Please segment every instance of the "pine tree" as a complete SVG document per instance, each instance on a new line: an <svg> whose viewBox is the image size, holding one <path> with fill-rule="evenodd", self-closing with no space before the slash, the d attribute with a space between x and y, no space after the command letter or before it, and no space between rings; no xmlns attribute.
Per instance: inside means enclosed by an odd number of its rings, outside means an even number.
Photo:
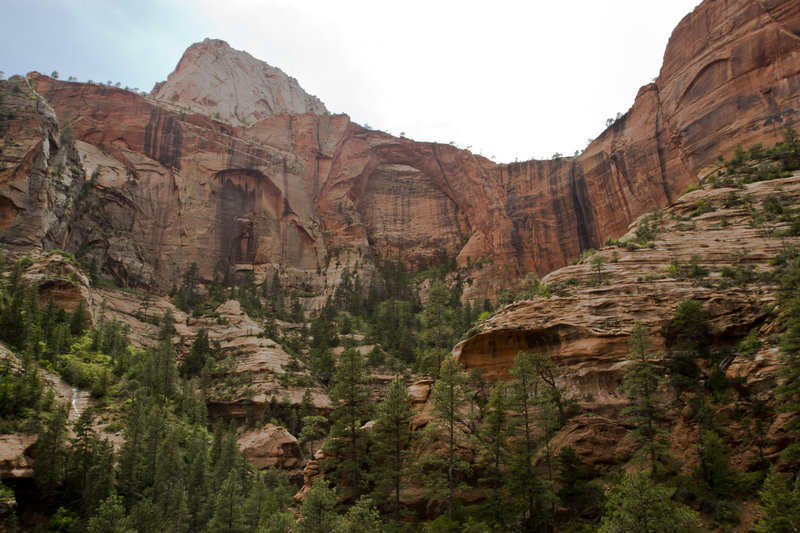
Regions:
<svg viewBox="0 0 800 533"><path fill-rule="evenodd" d="M155 485L156 477L158 470L160 453L163 451L163 443L166 437L167 428L166 423L166 412L160 403L153 402L147 408L144 419L143 450L142 456L139 459L141 476L138 480L138 487L140 491L144 491L144 489Z"/></svg>
<svg viewBox="0 0 800 533"><path fill-rule="evenodd" d="M519 376L526 374L530 375L528 382L532 389L530 400L534 408L532 411L537 432L539 453L543 455L547 478L547 484L544 495L549 499L550 515L550 522L555 521L556 501L553 496L554 490L554 459L552 455L551 442L556 433L567 421L574 402L566 398L564 388L558 385L558 370L548 355L539 353L528 353L519 358Z"/></svg>
<svg viewBox="0 0 800 533"><path fill-rule="evenodd" d="M229 428L220 432L219 438L215 433L215 449L212 453L212 457L216 457L213 463L213 475L211 488L211 492L215 493L219 491L222 484L231 471L243 472L244 466L244 461L238 446L234 427L232 423Z"/></svg>
<svg viewBox="0 0 800 533"><path fill-rule="evenodd" d="M672 498L676 489L653 483L648 472L634 472L624 476L619 485L609 492L604 506L605 510L599 533L653 533L657 532L690 533L698 530L697 514L689 508L676 502Z"/></svg>
<svg viewBox="0 0 800 533"><path fill-rule="evenodd" d="M196 376L205 365L206 360L210 357L211 349L208 337L208 331L204 328L200 328L197 333L195 339L192 344L190 351L186 356L179 367L180 374L185 377Z"/></svg>
<svg viewBox="0 0 800 533"><path fill-rule="evenodd" d="M83 299L79 299L78 304L72 315L70 323L70 333L73 335L79 335L85 331L89 325L90 317L85 305Z"/></svg>
<svg viewBox="0 0 800 533"><path fill-rule="evenodd" d="M167 308L159 319L158 341L168 341L171 346L172 344L172 337L175 331L174 322L174 316L171 309Z"/></svg>
<svg viewBox="0 0 800 533"><path fill-rule="evenodd" d="M383 530L383 524L379 513L372 501L367 497L361 497L347 512L344 516L339 519L333 530L334 533L377 533Z"/></svg>
<svg viewBox="0 0 800 533"><path fill-rule="evenodd" d="M519 352L510 372L512 376L510 402L514 409L512 416L512 433L515 443L509 473L506 479L507 493L514 494L527 530L532 531L544 527L552 517L552 513L547 513L543 511L553 499L552 487L548 487L534 466L534 461L538 451L537 439L538 397L541 386L535 354Z"/></svg>
<svg viewBox="0 0 800 533"><path fill-rule="evenodd" d="M413 362L415 355L415 333L418 327L416 318L414 314L414 305L410 302L394 298L379 303L370 325L370 333L388 353L407 363Z"/></svg>
<svg viewBox="0 0 800 533"><path fill-rule="evenodd" d="M115 458L113 445L108 439L98 440L95 443L91 464L89 468L85 487L82 494L84 511L87 515L93 514L103 501L109 497L112 493L116 494L115 487Z"/></svg>
<svg viewBox="0 0 800 533"><path fill-rule="evenodd" d="M557 458L559 472L557 478L558 490L556 494L561 505L568 509L571 518L578 518L588 509L598 504L602 497L602 487L591 481L592 477L590 472L582 465L580 457L572 446L565 446L561 450Z"/></svg>
<svg viewBox="0 0 800 533"><path fill-rule="evenodd" d="M52 293L48 297L47 302L42 314L41 323L43 342L50 347L52 343L52 338L57 324L58 312ZM53 361L52 353L48 353L48 360Z"/></svg>
<svg viewBox="0 0 800 533"><path fill-rule="evenodd" d="M247 497L244 502L242 511L243 517L243 521L248 531L252 531L259 523L262 509L269 498L269 491L260 472L256 471L252 478L247 477L245 490Z"/></svg>
<svg viewBox="0 0 800 533"><path fill-rule="evenodd" d="M435 493L443 495L446 501L448 517L452 518L456 505L455 492L460 480L470 471L470 465L457 454L457 448L471 437L470 424L464 413L469 400L469 391L466 386L468 377L457 360L451 356L444 361L430 395L433 417L432 428L444 434L446 451L439 474L434 477L432 485Z"/></svg>
<svg viewBox="0 0 800 533"><path fill-rule="evenodd" d="M368 414L365 402L369 395L366 379L363 357L355 349L349 348L341 355L334 377L334 384L329 393L334 409L331 415L332 426L326 446L331 448L336 454L341 455L341 460L336 463L334 477L338 488L349 498L353 498L361 494L363 487L363 474L366 458L366 441L360 429Z"/></svg>
<svg viewBox="0 0 800 533"><path fill-rule="evenodd" d="M788 533L800 531L800 490L781 475L773 466L769 472L759 493L759 502L758 509L761 515L755 526L755 532L760 533Z"/></svg>
<svg viewBox="0 0 800 533"><path fill-rule="evenodd" d="M700 373L700 369L696 362L698 358L710 357L709 347L707 315L699 302L691 299L684 299L675 310L668 331L667 338L676 351L669 363L669 367L672 373L671 380L682 390L694 389L697 385L696 380Z"/></svg>
<svg viewBox="0 0 800 533"><path fill-rule="evenodd" d="M83 493L87 486L90 468L94 461L95 449L98 443L98 438L92 427L93 418L92 409L88 408L84 410L73 424L74 437L70 442L71 452L68 457L68 481L72 489L79 494Z"/></svg>
<svg viewBox="0 0 800 533"><path fill-rule="evenodd" d="M126 421L124 432L124 441L120 450L119 467L119 477L118 490L126 509L130 509L135 501L140 495L141 484L140 480L142 476L141 472L143 468L143 458L146 452L144 444L145 420L145 409L144 402L135 399L132 405Z"/></svg>
<svg viewBox="0 0 800 533"><path fill-rule="evenodd" d="M786 329L781 339L781 347L785 364L780 373L781 381L776 391L780 411L790 413L800 412L800 258L796 257L787 265L781 277L778 299L784 316L783 321ZM796 436L800 431L800 416L794 415L784 428ZM794 443L789 445L783 456L800 456L800 444Z"/></svg>
<svg viewBox="0 0 800 533"><path fill-rule="evenodd" d="M24 321L24 338L22 346L26 352L31 354L37 359L41 358L42 346L42 332L40 327L41 317L41 312L39 303L40 299L38 285L34 284L27 286L24 291L23 311ZM83 303L81 299L80 304Z"/></svg>
<svg viewBox="0 0 800 533"><path fill-rule="evenodd" d="M169 529L176 532L186 530L188 525L188 505L186 499L187 474L184 455L182 450L184 443L183 428L171 428L160 445L156 463L156 473L152 489L152 495L163 521L162 526L169 525Z"/></svg>
<svg viewBox="0 0 800 533"><path fill-rule="evenodd" d="M405 384L398 375L389 385L384 397L377 406L376 421L373 431L373 461L375 465L374 472L378 501L383 501L390 492L392 496L391 512L394 523L398 525L401 506L401 478L406 474L411 462L409 447L413 435L410 426L415 414L409 394Z"/></svg>
<svg viewBox="0 0 800 533"><path fill-rule="evenodd" d="M300 405L298 415L301 419L305 417L310 416L316 415L317 410L314 404L313 396L310 389L306 388L303 394Z"/></svg>
<svg viewBox="0 0 800 533"><path fill-rule="evenodd" d="M636 441L642 444L649 460L651 475L655 481L658 475L658 466L665 447L660 441L659 425L664 418L665 410L660 404L661 398L657 393L658 384L663 371L661 367L654 359L654 355L651 351L651 342L646 328L642 322L638 321L634 324L629 341L630 351L630 362L625 369L623 387L632 404L622 410L622 415L633 424L634 428L631 433Z"/></svg>
<svg viewBox="0 0 800 533"><path fill-rule="evenodd" d="M151 497L148 496L137 499L133 505L128 515L128 521L130 526L138 533L160 533L170 526L159 520L154 520L153 517L160 516L159 508L153 501Z"/></svg>
<svg viewBox="0 0 800 533"><path fill-rule="evenodd" d="M67 435L66 429L67 413L66 409L60 407L48 415L44 431L40 433L34 452L34 478L37 484L45 495L49 496L57 486L61 484L64 479L66 452L65 443Z"/></svg>
<svg viewBox="0 0 800 533"><path fill-rule="evenodd" d="M296 521L294 515L291 511L283 511L269 514L261 517L256 533L294 533L296 530Z"/></svg>
<svg viewBox="0 0 800 533"><path fill-rule="evenodd" d="M299 323L304 321L305 317L304 310L297 294L298 293L293 292L291 296L291 300L290 317L293 322Z"/></svg>
<svg viewBox="0 0 800 533"><path fill-rule="evenodd" d="M199 297L196 292L199 281L199 269L197 263L193 262L183 275L180 290L176 299L176 305L185 311L189 310L199 302Z"/></svg>
<svg viewBox="0 0 800 533"><path fill-rule="evenodd" d="M274 468L272 468L263 473L264 484L268 487L267 497L262 506L260 522L264 522L265 518L272 515L280 514L286 509L294 503L293 496L296 491L294 486L290 484L286 474Z"/></svg>
<svg viewBox="0 0 800 533"><path fill-rule="evenodd" d="M739 519L738 511L730 500L737 493L739 476L730 466L723 441L716 432L710 430L705 432L701 441L697 446L698 461L692 472L692 477L698 489L698 502L703 510L712 514L712 518L717 522L728 525L734 525L738 523Z"/></svg>
<svg viewBox="0 0 800 533"><path fill-rule="evenodd" d="M302 502L299 510L301 517L296 526L297 533L331 533L337 522L337 516L334 510L337 498L335 490L330 488L327 480L320 477L314 480L311 488Z"/></svg>
<svg viewBox="0 0 800 533"><path fill-rule="evenodd" d="M6 341L19 348L24 348L25 332L25 320L23 312L23 304L26 285L23 279L23 265L21 260L15 263L5 283L5 294L3 311L0 315L0 336Z"/></svg>
<svg viewBox="0 0 800 533"><path fill-rule="evenodd" d="M550 403L557 409L558 415L558 427L565 425L570 417L570 413L575 405L574 400L566 398L566 392L563 386L558 385L559 371L549 355L540 353L533 353L531 356L531 362L535 368L539 378L543 386L539 393L542 399Z"/></svg>
<svg viewBox="0 0 800 533"><path fill-rule="evenodd" d="M309 458L313 458L315 454L314 446L314 442L321 438L325 435L325 426L328 421L326 417L315 415L302 417L302 429L298 438L301 445L308 444L309 446Z"/></svg>
<svg viewBox="0 0 800 533"><path fill-rule="evenodd" d="M758 462L762 470L768 466L768 462L765 456L764 450L772 441L767 437L773 418L773 413L769 405L763 400L755 399L750 406L750 411L751 417L740 419L739 423L744 435L745 443L755 447L757 451Z"/></svg>
<svg viewBox="0 0 800 533"><path fill-rule="evenodd" d="M507 387L503 382L498 381L494 384L484 411L483 425L480 432L480 436L483 446L483 463L486 474L483 481L488 482L492 488L492 494L488 499L487 506L492 522L500 527L508 527L505 497L501 492L503 481L503 468L508 461L509 413L510 408Z"/></svg>
<svg viewBox="0 0 800 533"><path fill-rule="evenodd" d="M554 461L551 444L552 440L561 426L557 411L557 407L553 395L548 393L549 389L546 387L541 391L536 399L536 421L539 433L541 443L540 454L543 455L547 478L547 483L546 488L549 499L550 515L550 522L554 524L556 517L556 502L554 485L555 483Z"/></svg>
<svg viewBox="0 0 800 533"><path fill-rule="evenodd" d="M246 531L242 508L244 489L241 476L237 471L232 469L221 485L217 493L213 517L209 525L209 530L220 533L242 533Z"/></svg>
<svg viewBox="0 0 800 533"><path fill-rule="evenodd" d="M599 254L595 254L591 257L590 262L591 269L593 272L591 278L592 282L596 284L601 284L604 280L603 267L606 262L605 258Z"/></svg>
<svg viewBox="0 0 800 533"><path fill-rule="evenodd" d="M433 375L437 376L447 352L447 347L451 345L453 333L449 318L449 308L450 292L442 280L434 280L428 290L426 306L422 314L422 320L424 327L421 337L425 340L430 347L428 351L429 359L424 365L426 371L432 371Z"/></svg>
<svg viewBox="0 0 800 533"><path fill-rule="evenodd" d="M209 483L210 478L207 435L203 429L196 429L190 437L187 460L188 464L187 496L188 530L193 531L199 531L210 519L210 509L208 505Z"/></svg>
<svg viewBox="0 0 800 533"><path fill-rule="evenodd" d="M176 391L177 375L177 371L174 364L175 356L175 350L170 340L163 340L154 348L150 348L145 351L142 372L142 378L148 395L154 394L162 396L166 398L173 398Z"/></svg>
<svg viewBox="0 0 800 533"><path fill-rule="evenodd" d="M130 527L129 522L125 515L125 510L119 497L116 492L112 492L102 503L89 521L87 529L87 533L134 533L135 530Z"/></svg>

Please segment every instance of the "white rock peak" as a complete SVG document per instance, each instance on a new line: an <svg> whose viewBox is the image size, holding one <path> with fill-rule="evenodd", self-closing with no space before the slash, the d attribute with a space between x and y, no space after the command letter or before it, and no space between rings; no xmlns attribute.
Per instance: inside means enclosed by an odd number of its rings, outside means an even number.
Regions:
<svg viewBox="0 0 800 533"><path fill-rule="evenodd" d="M187 111L204 114L235 126L249 125L270 115L282 113L303 114L325 114L328 110L317 97L307 94L294 78L243 51L235 50L225 41L207 38L203 41L191 45L184 53L176 68L168 77L167 81L157 83L151 92L154 97L188 108Z"/></svg>

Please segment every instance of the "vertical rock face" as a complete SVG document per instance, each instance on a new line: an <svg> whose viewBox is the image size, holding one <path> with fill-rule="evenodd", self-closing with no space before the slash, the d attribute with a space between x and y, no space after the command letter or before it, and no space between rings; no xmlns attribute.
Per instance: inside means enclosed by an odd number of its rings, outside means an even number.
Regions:
<svg viewBox="0 0 800 533"><path fill-rule="evenodd" d="M224 40L206 39L187 49L174 71L165 82L158 82L151 93L154 97L183 106L190 106L193 110L207 115L212 114L217 118L233 125L251 124L274 113L311 114L324 114L328 111L319 99L306 93L296 80L280 70L254 58L248 53L232 49Z"/></svg>
<svg viewBox="0 0 800 533"><path fill-rule="evenodd" d="M62 138L71 137L71 133L62 134L54 110L24 79L17 77L10 81L0 82L0 106L5 112L0 115L0 137L4 138L0 151L0 242L24 246L60 247L68 231L67 225L72 211L70 199L83 182L83 176L76 172L75 157L70 138L62 147Z"/></svg>
<svg viewBox="0 0 800 533"><path fill-rule="evenodd" d="M202 276L210 277L216 263L268 275L278 268L284 282L311 293L334 288L344 268L357 268L366 282L374 268L372 258L399 258L414 269L455 257L464 277L466 298L487 297L533 270L543 274L566 264L581 251L625 232L630 222L643 212L670 203L708 165L740 143L773 142L796 120L800 87L800 6L788 0L705 1L677 26L667 48L660 77L640 91L631 109L598 137L579 157L499 165L451 146L400 139L360 127L343 115L323 115L324 107L275 69L216 40L192 45L173 74L148 97L108 87L62 82L38 75L34 79L60 119L73 122L80 156L97 202L74 221L66 247L94 256L98 263L130 283L168 287L189 264L197 262Z"/></svg>

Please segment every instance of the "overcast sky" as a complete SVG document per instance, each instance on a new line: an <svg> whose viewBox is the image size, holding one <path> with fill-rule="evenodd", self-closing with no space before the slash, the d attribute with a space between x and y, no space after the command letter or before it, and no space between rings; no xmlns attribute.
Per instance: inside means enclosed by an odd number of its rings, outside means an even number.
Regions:
<svg viewBox="0 0 800 533"><path fill-rule="evenodd" d="M116 82L149 91L155 82L166 79L189 44L210 37L223 39L297 78L306 91L319 97L331 111L347 113L357 122L422 141L452 142L500 162L548 157L557 152L570 155L604 130L605 119L628 110L639 88L657 76L669 35L682 17L689 13L700 0L641 0L475 1L405 0L401 2L334 0L0 0L3 30L0 34L0 69L7 75L35 70L88 80Z"/></svg>

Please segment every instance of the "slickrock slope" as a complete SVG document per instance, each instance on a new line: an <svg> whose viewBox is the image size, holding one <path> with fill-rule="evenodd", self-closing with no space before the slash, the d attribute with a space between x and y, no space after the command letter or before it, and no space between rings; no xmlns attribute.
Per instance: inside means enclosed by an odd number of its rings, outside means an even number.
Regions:
<svg viewBox="0 0 800 533"><path fill-rule="evenodd" d="M291 405L299 406L302 402L304 393L308 389L312 404L318 409L327 410L331 408L330 400L320 385L315 382L307 387L295 386L280 382L278 376L283 375L290 360L290 355L272 339L262 338L263 328L243 312L238 302L230 300L217 308L218 320L213 320L208 317L190 321L192 328L204 327L209 331L209 340L219 342L222 349L232 357L229 367L217 380L207 399L209 417L215 419L219 417L245 419L250 416L263 421L270 402L277 403L286 398ZM231 377L239 385L227 385Z"/></svg>
<svg viewBox="0 0 800 533"><path fill-rule="evenodd" d="M136 347L156 346L159 326L152 323L167 311L173 314L175 321L174 343L181 358L187 354L201 327L205 329L211 342L217 342L226 358L219 362L206 398L209 415L212 419L225 418L264 420L265 411L271 403L280 403L285 397L291 405L301 405L305 389L309 390L312 405L318 410L330 410L330 401L321 387L315 383L306 387L281 384L278 377L284 373L291 357L275 341L263 336L264 328L242 311L239 303L234 300L227 301L216 309L213 316L190 317L174 306L170 300L164 297L101 288L93 290L94 312L96 317L102 311L107 320L117 320L129 328L129 338Z"/></svg>
<svg viewBox="0 0 800 533"><path fill-rule="evenodd" d="M250 124L276 113L305 114L327 114L327 109L319 99L306 93L295 79L245 52L233 50L224 40L208 39L190 46L166 81L156 84L151 94L161 100L170 101L182 106L189 106L197 112L209 115L235 126Z"/></svg>
<svg viewBox="0 0 800 533"><path fill-rule="evenodd" d="M634 321L641 320L653 335L654 349L668 355L673 348L670 343L670 319L679 302L689 297L701 303L708 315L710 340L713 346L733 346L751 330L769 332L775 318L767 312L776 291L775 282L758 279L756 275L773 269L769 262L787 247L800 244L799 237L766 237L764 228L752 222L753 209L759 209L765 198L780 197L790 205L800 203L800 173L790 178L751 184L742 190L726 188L698 190L684 195L660 217L652 248L644 247L632 251L615 245L603 248L591 259L554 271L542 281L564 294L513 303L479 325L476 333L453 349L466 368L481 366L494 376L505 377L519 350L547 353L564 372L564 382L572 396L599 412L613 412L626 401L620 388L622 373L629 354L628 340ZM764 393L766 383L775 378L778 360L777 348L761 350L754 359L734 357L727 368L729 375L746 377L745 386ZM667 269L675 260L686 266L694 255L699 266L710 270L702 278L676 277ZM756 279L738 287L724 267L747 273ZM692 217L699 198L709 199L716 210ZM596 257L600 257L602 283L597 283ZM732 194L747 201L731 205ZM773 222L769 229L781 229L786 223ZM626 237L634 236L635 228Z"/></svg>
<svg viewBox="0 0 800 533"><path fill-rule="evenodd" d="M641 212L670 203L708 165L739 143L773 142L796 117L800 80L800 7L789 0L735 0L727 2L704 2L681 22L670 39L659 78L641 89L631 109L577 157L501 165L450 146L399 139L358 126L343 115L296 114L255 114L253 125L230 119L278 109L281 104L246 102L249 89L281 93L284 82L268 76L244 82L247 71L270 68L220 41L206 41L191 48L172 77L153 94L169 100L177 93L177 104L104 86L60 82L37 74L33 79L62 122L70 119L95 201L72 225L65 246L95 258L102 270L134 285L167 287L194 261L208 280L216 264L255 271L259 280L279 270L282 284L308 292L325 293L338 283L343 268L357 269L365 282L372 277L374 258L400 258L414 268L457 257L468 298L489 296L533 270L543 274L566 264L583 249L597 246L607 237L620 235ZM4 220L28 209L23 201L13 200ZM220 76L231 82L217 86L207 76ZM196 111L221 114L228 125Z"/></svg>

